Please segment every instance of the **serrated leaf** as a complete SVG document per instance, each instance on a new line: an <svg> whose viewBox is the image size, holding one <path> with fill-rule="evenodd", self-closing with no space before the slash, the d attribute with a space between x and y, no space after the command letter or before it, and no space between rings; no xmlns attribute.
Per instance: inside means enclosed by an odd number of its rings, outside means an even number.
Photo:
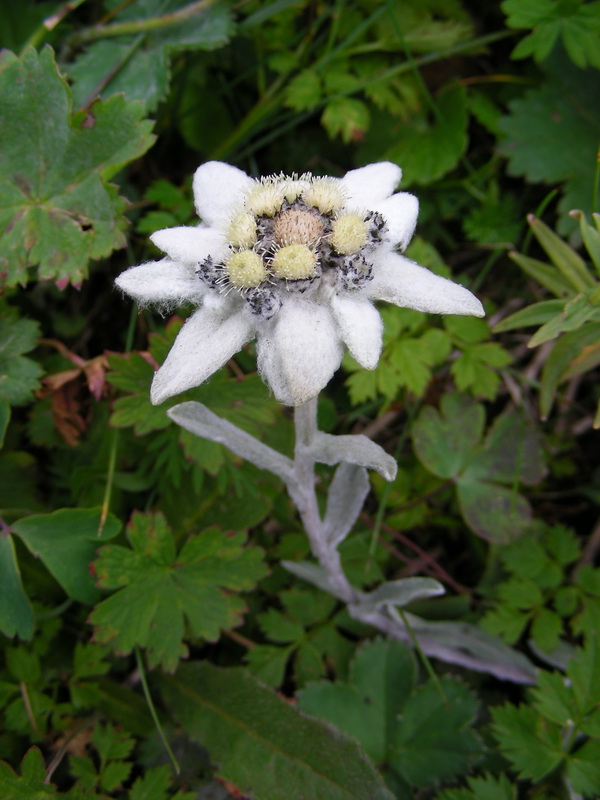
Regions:
<svg viewBox="0 0 600 800"><path fill-rule="evenodd" d="M511 762L521 778L527 778L537 781L555 769L563 760L565 754L562 749L561 730L557 725L543 721L534 708L524 705L517 707L506 703L506 705L492 709L494 735L498 742L503 753Z"/></svg>
<svg viewBox="0 0 600 800"><path fill-rule="evenodd" d="M436 97L436 114L430 119L426 116L420 116L401 127L396 138L396 143L386 152L385 157L403 166L403 187L415 184L427 185L443 176L456 166L467 145L467 128L468 118L465 89L461 87L444 89Z"/></svg>
<svg viewBox="0 0 600 800"><path fill-rule="evenodd" d="M18 520L11 529L20 537L33 555L40 558L51 573L70 597L84 603L93 603L98 599L99 595L89 568L98 547L118 534L121 528L121 522L113 515L109 513L101 527L101 509L78 509L64 508L48 514L37 514Z"/></svg>
<svg viewBox="0 0 600 800"><path fill-rule="evenodd" d="M267 572L262 560L262 551L257 548L243 548L245 537L244 533L226 534L214 528L190 536L177 555L174 539L162 515L134 513L126 533L132 549L113 545L102 548L93 567L100 587L119 590L98 604L89 619L95 627L95 640L100 643L111 644L120 652L128 653L136 646L147 647L150 666L161 664L167 670L174 670L180 658L187 655L185 626L187 622L195 636L214 641L218 639L220 630L238 625L246 605L233 591L248 590Z"/></svg>
<svg viewBox="0 0 600 800"><path fill-rule="evenodd" d="M42 371L39 365L33 360L22 355L33 349L37 344L39 333L38 325L34 321L26 319L15 319L9 316L1 316L0 321L0 402L5 401L12 405L22 404L31 400L34 392L38 387Z"/></svg>
<svg viewBox="0 0 600 800"><path fill-rule="evenodd" d="M369 127L371 118L368 106L363 102L355 98L342 97L334 99L328 102L321 117L322 124L331 138L340 137L344 143L360 140Z"/></svg>
<svg viewBox="0 0 600 800"><path fill-rule="evenodd" d="M467 730L476 713L477 701L467 688L451 679L442 678L442 690L449 700L446 706L433 682L414 688L414 663L407 647L399 643L377 640L360 647L351 665L349 683L322 683L311 685L299 693L300 709L324 717L358 740L378 764L391 766L396 773L412 785L425 786L450 777L463 770L481 749L476 736Z"/></svg>
<svg viewBox="0 0 600 800"><path fill-rule="evenodd" d="M432 682L420 686L408 700L402 711L402 717L393 737L391 763L412 785L427 786L438 780L447 780L467 770L477 759L481 752L481 745L475 733L468 728L473 724L477 711L477 698L466 686L449 677L441 677L440 687L444 697L440 696L439 688Z"/></svg>
<svg viewBox="0 0 600 800"><path fill-rule="evenodd" d="M557 672L540 671L536 687L532 691L535 708L548 719L564 728L572 723L577 714L577 710L573 693L563 675Z"/></svg>
<svg viewBox="0 0 600 800"><path fill-rule="evenodd" d="M55 786L45 782L46 772L42 755L37 747L31 747L27 752L21 763L21 777L16 773L8 763L0 760L0 796L5 800L45 800L49 797L58 797ZM98 797L97 792L89 793L78 786L65 793L59 795L69 800L90 800Z"/></svg>
<svg viewBox="0 0 600 800"><path fill-rule="evenodd" d="M538 0L534 3L525 3L520 0L504 0L501 7L507 17L507 26L513 28L533 28L532 32L519 42L513 51L512 58L519 59L532 56L537 63L547 58L557 42L561 40L572 61L580 68L584 68L589 64L600 68L600 57L597 52L600 41L600 5L596 2L586 3L562 3L549 0Z"/></svg>
<svg viewBox="0 0 600 800"><path fill-rule="evenodd" d="M307 68L301 72L292 79L286 88L286 105L297 111L313 110L320 100L322 91L320 78L316 72Z"/></svg>
<svg viewBox="0 0 600 800"><path fill-rule="evenodd" d="M398 723L397 718L415 685L416 673L413 656L409 649L402 643L378 639L360 646L350 665L348 683L338 681L313 683L298 693L299 709L327 720L358 741L377 764L383 764L388 757L391 743L388 738Z"/></svg>
<svg viewBox="0 0 600 800"><path fill-rule="evenodd" d="M587 797L592 797L597 793L600 786L600 740L588 740L573 754L567 760L566 773L573 790Z"/></svg>
<svg viewBox="0 0 600 800"><path fill-rule="evenodd" d="M594 174L592 166L596 162L598 139L597 133L600 126L600 88L595 71L587 73L575 68L562 58L552 58L545 65L549 73L542 87L530 90L509 104L510 113L498 122L505 137L500 146L501 152L509 158L509 174L524 176L531 182L564 183L564 193L558 207L565 215L574 208L592 212L591 201L594 196ZM558 227L560 233L570 232L576 224L570 217L562 217ZM576 141L577 147L571 145Z"/></svg>
<svg viewBox="0 0 600 800"><path fill-rule="evenodd" d="M87 112L72 116L70 89L58 72L51 48L47 47L39 54L29 48L21 59L4 50L0 58L0 90L3 98L0 108L0 172L5 178L0 189L1 270L3 283L8 286L25 283L35 275L28 267L38 267L35 276L42 280L54 279L62 286L81 282L87 275L89 259L102 257L124 244L122 229L126 223L123 213L125 202L108 181L120 168L146 151L152 144L151 123L142 119L143 105L127 103L121 95L105 103L97 103Z"/></svg>
<svg viewBox="0 0 600 800"><path fill-rule="evenodd" d="M122 92L128 100L143 100L148 110L154 110L167 93L170 79L170 55L186 50L214 50L226 44L234 28L226 4L203 5L186 14L191 4L186 0L146 0L142 3L127 4L115 17L115 25L122 24L141 27L140 32L133 34L125 29L120 37L114 35L108 40L89 43L68 70L69 75L74 81L74 102L79 107L93 100L97 94L107 97ZM152 24L165 17L169 24Z"/></svg>
<svg viewBox="0 0 600 800"><path fill-rule="evenodd" d="M486 775L479 777L467 777L468 789L449 789L437 794L435 800L516 800L516 796L517 787L511 783L505 774L501 774L497 778L491 775Z"/></svg>
<svg viewBox="0 0 600 800"><path fill-rule="evenodd" d="M0 584L2 588L2 600L0 604L0 631L8 637L18 636L22 639L29 639L33 636L34 624L32 607L22 585L21 578L12 537L3 533L0 537Z"/></svg>
<svg viewBox="0 0 600 800"><path fill-rule="evenodd" d="M218 668L207 663L183 664L175 677L163 677L159 684L176 720L192 738L207 748L220 776L241 788L244 793L273 800L288 800L292 797L326 798L330 800L393 800L380 776L355 742L321 722L307 717L257 682L245 670Z"/></svg>

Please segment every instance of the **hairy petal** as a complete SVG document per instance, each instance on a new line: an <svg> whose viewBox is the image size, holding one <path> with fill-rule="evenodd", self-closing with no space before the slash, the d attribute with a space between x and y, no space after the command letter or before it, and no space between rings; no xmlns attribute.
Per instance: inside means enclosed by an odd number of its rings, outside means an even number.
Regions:
<svg viewBox="0 0 600 800"><path fill-rule="evenodd" d="M223 224L230 216L233 206L242 201L244 191L252 185L252 179L241 170L225 163L213 161L201 165L196 171L193 181L193 188L196 210L203 221L208 225Z"/></svg>
<svg viewBox="0 0 600 800"><path fill-rule="evenodd" d="M361 366L367 369L374 369L378 363L382 347L382 340L383 324L379 313L368 299L363 296L358 296L354 293L333 295L331 303L332 312L339 329L342 338L351 354Z"/></svg>
<svg viewBox="0 0 600 800"><path fill-rule="evenodd" d="M195 265L211 256L217 264L223 258L227 251L225 238L222 232L211 228L181 226L157 231L150 236L152 242L173 260Z"/></svg>
<svg viewBox="0 0 600 800"><path fill-rule="evenodd" d="M399 246L401 249L405 249L413 235L417 220L419 208L419 203L416 197L410 193L402 192L393 195L375 204L370 210L380 212L385 218L388 228L387 237L393 247Z"/></svg>
<svg viewBox="0 0 600 800"><path fill-rule="evenodd" d="M238 310L231 313L231 310L218 312L208 308L200 308L184 325L163 365L155 374L151 389L151 402L156 405L168 398L201 384L220 368L254 336L254 325L248 316Z"/></svg>
<svg viewBox="0 0 600 800"><path fill-rule="evenodd" d="M193 267L166 259L156 262L150 262L129 268L118 277L115 282L118 288L132 297L141 305L155 304L160 306L173 307L189 302L199 304L207 291L206 285L198 278Z"/></svg>
<svg viewBox="0 0 600 800"><path fill-rule="evenodd" d="M400 182L402 171L397 165L390 162L378 162L348 172L341 180L342 185L348 206L370 210L374 204L390 196Z"/></svg>
<svg viewBox="0 0 600 800"><path fill-rule="evenodd" d="M479 300L469 291L460 285L439 276L402 256L388 252L384 257L375 261L373 280L363 290L364 294L372 300L384 300L400 306L431 313L484 316L485 312Z"/></svg>
<svg viewBox="0 0 600 800"><path fill-rule="evenodd" d="M327 307L295 296L285 302L268 329L259 332L257 345L258 367L260 374L270 387L278 401L291 406L297 406L316 396L327 384L340 364L343 351L337 330L330 311Z"/></svg>

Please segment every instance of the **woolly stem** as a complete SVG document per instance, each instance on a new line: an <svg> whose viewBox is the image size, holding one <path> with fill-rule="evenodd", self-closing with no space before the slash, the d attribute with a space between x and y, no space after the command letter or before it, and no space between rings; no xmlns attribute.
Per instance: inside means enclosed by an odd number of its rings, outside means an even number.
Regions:
<svg viewBox="0 0 600 800"><path fill-rule="evenodd" d="M324 531L323 523L319 512L315 488L314 458L311 454L311 447L317 433L317 397L295 409L295 426L296 436L294 466L294 483L288 483L288 490L299 512L311 546L312 553L327 574L329 584L334 594L349 604L356 602L357 594L345 575L337 549L327 541Z"/></svg>
<svg viewBox="0 0 600 800"><path fill-rule="evenodd" d="M314 451L313 446L318 433L317 420L317 397L295 409L294 419L296 436L293 475L292 479L286 480L288 492L298 510L311 546L312 553L326 574L331 593L346 603L350 616L394 638L416 647L429 656L473 670L490 673L503 680L508 680L518 683L533 683L532 674L516 665L500 663L466 652L458 647L453 648L438 641L430 635L417 633L408 629L402 620L361 606L359 592L352 586L344 572L336 545L328 541L319 510L315 488Z"/></svg>

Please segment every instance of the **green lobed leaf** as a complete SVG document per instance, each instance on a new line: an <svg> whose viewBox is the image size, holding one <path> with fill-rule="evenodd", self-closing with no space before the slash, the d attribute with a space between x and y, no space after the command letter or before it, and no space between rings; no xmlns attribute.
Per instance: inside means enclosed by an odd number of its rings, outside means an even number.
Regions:
<svg viewBox="0 0 600 800"><path fill-rule="evenodd" d="M21 777L16 773L8 763L0 760L0 796L5 800L45 800L49 797L63 797L69 800L89 800L104 797L94 792L90 793L78 786L65 793L57 794L55 785L45 783L46 771L42 755L37 747L31 747L25 755L21 763Z"/></svg>
<svg viewBox="0 0 600 800"><path fill-rule="evenodd" d="M537 781L559 766L565 757L562 749L561 730L559 726L543 720L535 709L530 706L523 705L516 707L510 704L491 709L493 721L493 731L503 753L510 761L521 778L527 778Z"/></svg>
<svg viewBox="0 0 600 800"><path fill-rule="evenodd" d="M517 788L504 773L496 777L488 774L480 777L467 777L468 789L449 789L440 793L436 796L435 800L516 800L517 796Z"/></svg>
<svg viewBox="0 0 600 800"><path fill-rule="evenodd" d="M385 157L403 166L403 187L415 184L427 185L442 177L456 166L467 145L467 131L468 117L466 101L466 93L463 87L451 87L442 91L435 97L436 112L430 120L426 115L421 115L400 127L395 138L397 142L386 152Z"/></svg>
<svg viewBox="0 0 600 800"><path fill-rule="evenodd" d="M356 743L324 723L307 717L256 681L244 670L237 668L224 669L206 663L182 664L176 675L160 678L160 688L175 719L192 738L208 750L220 776L236 785L240 791L253 797L274 800L287 800L291 797L322 798L326 800L393 800L380 776Z"/></svg>
<svg viewBox="0 0 600 800"><path fill-rule="evenodd" d="M501 6L507 17L507 27L533 29L513 50L512 57L518 59L532 56L534 60L540 62L547 58L557 42L561 40L572 61L581 69L590 64L600 69L600 3L596 2L584 3L580 2L570 3L541 0L534 2L523 2L523 0L504 0Z"/></svg>
<svg viewBox="0 0 600 800"><path fill-rule="evenodd" d="M127 534L131 549L114 545L102 548L94 567L99 587L119 590L97 605L89 618L95 629L95 640L101 643L111 643L119 652L128 653L136 646L147 647L150 666L161 664L167 670L174 670L180 658L187 656L186 637L186 621L194 636L216 641L221 630L238 625L246 606L234 591L250 589L266 572L259 548L242 548L246 537L243 533L223 533L214 528L190 536L177 554L174 537L161 514L143 514L136 512L128 525Z"/></svg>
<svg viewBox="0 0 600 800"><path fill-rule="evenodd" d="M574 754L568 758L566 766L566 774L574 791L588 797L594 797L597 793L600 786L600 740L587 740Z"/></svg>
<svg viewBox="0 0 600 800"><path fill-rule="evenodd" d="M46 47L39 55L31 48L20 59L8 50L0 55L0 176L0 219L1 241L0 273L3 285L26 284L33 277L43 280L54 279L62 287L70 283L79 283L87 276L89 260L105 256L125 242L122 230L126 223L123 213L125 202L108 180L127 163L143 154L152 145L151 122L142 120L143 106L139 103L126 103L122 96L116 96L106 103L97 103L86 112L72 115L70 89L57 69L52 48Z"/></svg>
<svg viewBox="0 0 600 800"><path fill-rule="evenodd" d="M98 547L118 534L121 528L121 523L114 515L109 514L101 527L101 509L78 509L64 508L48 514L37 514L18 520L11 529L20 537L34 556L39 557L47 568L70 597L84 603L93 603L98 599L99 595L89 568Z"/></svg>
<svg viewBox="0 0 600 800"><path fill-rule="evenodd" d="M36 347L39 336L39 327L34 321L26 319L16 319L9 315L3 315L0 319L0 402L6 402L12 405L27 403L32 399L34 391L38 388L42 370L38 364L32 360L22 355Z"/></svg>
<svg viewBox="0 0 600 800"><path fill-rule="evenodd" d="M28 639L32 637L34 628L33 611L29 600L23 588L13 540L9 534L2 532L0 536L0 584L2 588L2 600L0 604L0 631L10 637L17 635L22 639Z"/></svg>
<svg viewBox="0 0 600 800"><path fill-rule="evenodd" d="M326 106L321 117L321 121L331 139L339 136L345 144L361 139L365 132L369 127L371 118L369 108L364 102L355 98L342 97L331 100Z"/></svg>
<svg viewBox="0 0 600 800"><path fill-rule="evenodd" d="M509 172L513 175L525 176L530 182L564 183L564 193L558 208L565 214L575 208L587 213L591 208L594 192L594 166L596 161L600 120L600 87L595 71L582 72L561 58L552 58L547 63L548 75L541 87L529 90L509 104L510 113L498 121L505 138L500 142L500 150L509 160ZM564 217L558 224L559 232L564 233L572 230L576 223L569 217ZM571 145L577 141L577 148Z"/></svg>
<svg viewBox="0 0 600 800"><path fill-rule="evenodd" d="M396 774L412 785L425 786L453 776L462 770L479 754L480 746L476 736L468 729L476 714L477 700L465 686L449 678L442 678L442 690L448 702L441 697L437 686L430 682L415 688L415 669L412 655L407 647L401 643L376 640L361 646L352 662L348 683L323 682L310 685L298 694L301 709L326 719L357 739L377 764L391 766Z"/></svg>
<svg viewBox="0 0 600 800"><path fill-rule="evenodd" d="M68 70L69 76L74 80L73 95L76 106L80 107L91 101L99 94L106 97L122 92L126 99L144 101L148 111L154 110L167 94L170 78L170 55L186 50L213 50L225 45L232 33L233 27L227 4L215 3L198 9L191 15L184 16L170 24L161 24L137 34L114 36L107 40L89 43ZM114 18L114 24L148 24L157 19L175 14L191 4L186 0L146 0L142 3L125 4Z"/></svg>
<svg viewBox="0 0 600 800"><path fill-rule="evenodd" d="M528 502L513 489L482 481L467 478L457 483L457 492L462 514L469 527L481 537L493 542L504 544L510 542L526 528L531 518L531 509Z"/></svg>
<svg viewBox="0 0 600 800"><path fill-rule="evenodd" d="M292 79L286 88L286 104L291 108L297 111L313 110L320 100L322 91L320 78L315 71L307 69L302 71Z"/></svg>

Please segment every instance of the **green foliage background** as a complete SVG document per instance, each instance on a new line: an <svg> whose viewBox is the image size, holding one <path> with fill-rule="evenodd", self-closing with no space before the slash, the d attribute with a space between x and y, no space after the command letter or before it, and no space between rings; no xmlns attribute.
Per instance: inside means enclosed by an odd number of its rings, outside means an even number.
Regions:
<svg viewBox="0 0 600 800"><path fill-rule="evenodd" d="M23 800L52 796L141 800L244 797L257 798L503 800L600 796L600 610L598 453L600 334L600 218L598 214L600 102L600 2L580 0L336 0L239 0L23 0L0 5L0 367L0 738L0 797ZM195 223L190 178L200 162L224 159L255 175L288 172L338 175L371 161L393 160L403 168L403 186L419 196L422 215L408 256L474 291L486 303L486 319L435 317L386 306L384 350L378 370L366 373L348 356L319 403L320 426L330 433L368 433L399 461L399 474L391 485L374 474L365 512L340 550L348 576L362 590L415 574L437 578L447 589L446 597L414 602L406 611L432 623L476 624L534 661L538 685L521 688L438 661L426 662L404 645L375 637L334 599L283 569L280 562L309 558L309 545L277 479L175 426L147 397L153 370L164 358L188 310L164 318L135 308L112 289L115 276L128 266L158 256L147 235L159 228ZM293 423L259 379L251 346L204 385L186 394L281 452L292 452ZM333 471L323 466L319 481L327 487Z"/></svg>

